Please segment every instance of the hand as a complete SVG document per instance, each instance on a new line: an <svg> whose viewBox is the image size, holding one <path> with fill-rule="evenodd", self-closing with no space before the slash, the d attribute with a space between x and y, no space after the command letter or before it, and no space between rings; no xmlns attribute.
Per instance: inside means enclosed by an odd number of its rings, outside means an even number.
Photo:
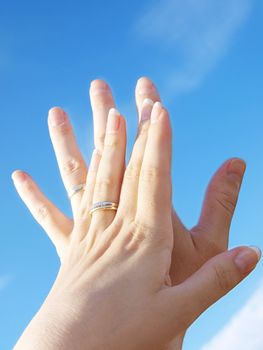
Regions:
<svg viewBox="0 0 263 350"><path fill-rule="evenodd" d="M50 234L57 248L59 254L62 260L67 255L73 235L72 222L64 217L50 202L45 199L31 179L25 174L17 171L14 175L18 190L35 216L42 224ZM57 109L51 111L51 116L64 119L64 123L53 128L50 121L50 131L65 185L68 191L76 184L85 182L86 172L85 166L82 158L74 141L74 138L67 118L61 110ZM186 237L186 231L181 224L174 212L173 216L174 234L173 240L179 242L180 245L175 245L178 250L178 256L174 247L173 254L175 262L182 253L181 249L187 248L187 254L193 253L193 242L195 238L195 231L198 239L200 231L197 228L193 230ZM95 90L99 87L105 89L95 92L92 96L94 115L98 121L100 116L102 125L103 118L113 101L111 94L107 86L101 86L102 82L98 81L92 86ZM170 275L172 282L177 284L176 278L184 280L186 278L196 270L210 257L207 255L196 253L193 260L187 261L187 267L184 271L178 263L173 273L174 261L170 267ZM221 269L221 276L219 273L219 283L217 289L217 296L222 295L237 282L237 275L233 275L226 278L236 279L222 288L222 279L226 280L223 273L226 265L219 263L222 258L217 257L211 264L218 269ZM85 200L84 210L80 204L86 196L80 192L72 197L72 205L75 221L75 227L80 217L81 222L81 213L89 207L92 201L90 201L88 207ZM140 132L136 141L135 148L137 147L138 158L142 157L143 153L142 151L147 141L147 130L150 124L146 122L140 125ZM147 116L151 107L149 104L144 106L142 114L142 103L140 106L140 99L146 97L138 91L137 102L140 115ZM63 239L57 239L61 236L53 233L59 233L59 227L62 232L64 227L70 227L67 234L63 234ZM103 139L102 126L99 134L99 126L95 131L98 141ZM54 217L48 213L55 213L55 218L59 224L57 230L53 230L54 222ZM88 180L88 188L94 187L95 179L95 175L92 180ZM95 153L93 162L91 162L91 170L93 167L92 163L98 163L99 155ZM135 173L139 171L142 159L139 159L139 166L131 167ZM179 229L184 229L182 239L178 241L179 232ZM156 89L152 88L151 99L156 100L153 95L157 94ZM18 179L19 177L25 178L22 186ZM212 256L216 254L214 245L210 243L210 247L214 249ZM203 234L202 238L204 242L210 242ZM124 159L121 159L116 165L124 163ZM165 277L169 283L169 274ZM153 176L151 172L147 175ZM41 209L35 211L36 207ZM230 253L229 257L234 257ZM209 268L207 264L205 270ZM203 213L202 218L206 217ZM40 217L45 219L39 220ZM219 207L217 210L220 213Z"/></svg>
<svg viewBox="0 0 263 350"><path fill-rule="evenodd" d="M217 172L209 185L201 216L198 224L190 230L186 229L178 217L174 208L172 212L174 239L174 249L171 269L170 273L173 284L184 280L200 267L210 258L227 249L230 226L237 200L246 164L241 159L229 159ZM73 229L74 221L68 218L51 203L28 174L20 171L13 174L17 190L34 217L40 224L53 242L61 260L70 242L70 235ZM76 185L80 183L85 183L87 174L87 167L78 147L67 115L58 108L54 108L49 112L54 119L49 118L49 129L61 174L65 187L68 192ZM115 106L109 86L101 80L96 80L91 83L90 96L94 119L94 141L96 149L101 153L103 149L106 124L109 110ZM139 119L141 114L143 101L148 98L155 102L160 100L159 94L153 83L148 78L140 78L137 84L135 95ZM74 219L79 214L82 191L71 199ZM57 120L60 125L55 125L55 117Z"/></svg>

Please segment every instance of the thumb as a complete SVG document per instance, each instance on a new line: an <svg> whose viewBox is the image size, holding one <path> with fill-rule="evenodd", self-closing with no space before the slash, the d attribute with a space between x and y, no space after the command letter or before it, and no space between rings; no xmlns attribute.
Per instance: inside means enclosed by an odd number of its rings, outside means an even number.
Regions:
<svg viewBox="0 0 263 350"><path fill-rule="evenodd" d="M245 162L243 160L236 158L232 158L232 159L224 163L219 169L213 177L208 187L203 205L202 211L198 225L197 224L198 231L201 231L202 235L208 237L214 241L224 251L228 245L229 233L231 223L237 202L246 166Z"/></svg>
<svg viewBox="0 0 263 350"><path fill-rule="evenodd" d="M230 291L247 276L254 269L261 257L261 252L259 248L255 247L248 247L242 246L220 254L212 258L208 261L195 273L182 283L166 290L170 304L170 309L176 317L173 321L177 323L179 318L186 328L192 324L194 320L210 306Z"/></svg>

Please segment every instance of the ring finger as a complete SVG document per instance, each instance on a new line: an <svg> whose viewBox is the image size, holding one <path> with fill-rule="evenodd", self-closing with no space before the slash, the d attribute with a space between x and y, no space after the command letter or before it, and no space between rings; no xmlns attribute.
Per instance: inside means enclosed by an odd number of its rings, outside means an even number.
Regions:
<svg viewBox="0 0 263 350"><path fill-rule="evenodd" d="M104 201L108 201L118 203L119 201L120 192L125 165L126 139L126 129L125 120L116 109L112 108L109 112L102 156L99 165L93 197L93 203ZM116 212L115 210L97 210L92 213L91 228L91 232L95 232L96 235L106 229L110 224L115 216Z"/></svg>

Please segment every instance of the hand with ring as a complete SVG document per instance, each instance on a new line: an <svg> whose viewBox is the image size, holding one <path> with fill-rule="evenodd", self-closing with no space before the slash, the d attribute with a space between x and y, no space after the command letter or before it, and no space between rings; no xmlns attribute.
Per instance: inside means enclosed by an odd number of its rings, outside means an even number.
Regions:
<svg viewBox="0 0 263 350"><path fill-rule="evenodd" d="M162 106L158 92L153 83L147 78L140 78L135 91L139 120L138 132L129 162L125 169L126 136L125 119L115 108L111 90L105 82L97 80L91 84L90 93L94 119L95 149L88 169L79 150L67 115L59 108L51 109L48 120L50 132L62 178L71 201L74 220L68 218L46 198L29 175L21 171L14 172L13 177L18 192L33 215L46 231L56 248L61 261L61 266L55 282L46 300L17 343L15 349L90 349L163 350L173 345L180 349L185 331L199 315L236 285L252 271L261 255L257 248L240 247L227 251L229 229L245 168L244 162L238 159L230 159L217 171L208 188L200 220L193 229L187 231L172 207L171 164L171 129L167 110Z"/></svg>

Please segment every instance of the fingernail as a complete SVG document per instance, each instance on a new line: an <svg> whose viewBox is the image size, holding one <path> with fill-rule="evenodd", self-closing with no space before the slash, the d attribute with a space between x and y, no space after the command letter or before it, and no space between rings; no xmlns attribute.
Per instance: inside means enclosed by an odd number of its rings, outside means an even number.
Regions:
<svg viewBox="0 0 263 350"><path fill-rule="evenodd" d="M154 103L151 99L147 98L143 101L142 106L142 108L140 118L140 122L142 122L150 119L151 115L152 108L154 104Z"/></svg>
<svg viewBox="0 0 263 350"><path fill-rule="evenodd" d="M94 96L101 94L109 94L111 93L109 88L108 84L101 80L93 80L90 85L90 93Z"/></svg>
<svg viewBox="0 0 263 350"><path fill-rule="evenodd" d="M12 180L16 182L20 182L20 183L26 180L27 177L25 173L21 171L14 171L11 176Z"/></svg>
<svg viewBox="0 0 263 350"><path fill-rule="evenodd" d="M66 116L64 111L60 109L56 108L57 109L52 108L49 112L48 116L48 120L49 120L51 126L58 126L64 124L66 120Z"/></svg>
<svg viewBox="0 0 263 350"><path fill-rule="evenodd" d="M108 86L108 84L104 81L100 79L95 79L91 81L90 88L98 87L103 88L107 88Z"/></svg>
<svg viewBox="0 0 263 350"><path fill-rule="evenodd" d="M149 95L153 93L156 89L154 85L149 79L145 77L142 77L138 80L136 89L139 96L140 95Z"/></svg>
<svg viewBox="0 0 263 350"><path fill-rule="evenodd" d="M251 246L242 249L235 258L235 263L238 268L241 272L241 273L245 274L251 271L256 265L259 261L261 257L261 250L257 247L253 246Z"/></svg>
<svg viewBox="0 0 263 350"><path fill-rule="evenodd" d="M227 169L228 174L236 174L242 177L246 169L246 164L243 160L239 159L234 159L229 162Z"/></svg>
<svg viewBox="0 0 263 350"><path fill-rule="evenodd" d="M162 108L162 106L161 102L157 101L159 102L155 102L153 108L151 115L151 123L154 123L158 121Z"/></svg>
<svg viewBox="0 0 263 350"><path fill-rule="evenodd" d="M111 108L109 112L107 123L106 133L115 133L118 131L120 124L120 114L118 110L114 108Z"/></svg>

